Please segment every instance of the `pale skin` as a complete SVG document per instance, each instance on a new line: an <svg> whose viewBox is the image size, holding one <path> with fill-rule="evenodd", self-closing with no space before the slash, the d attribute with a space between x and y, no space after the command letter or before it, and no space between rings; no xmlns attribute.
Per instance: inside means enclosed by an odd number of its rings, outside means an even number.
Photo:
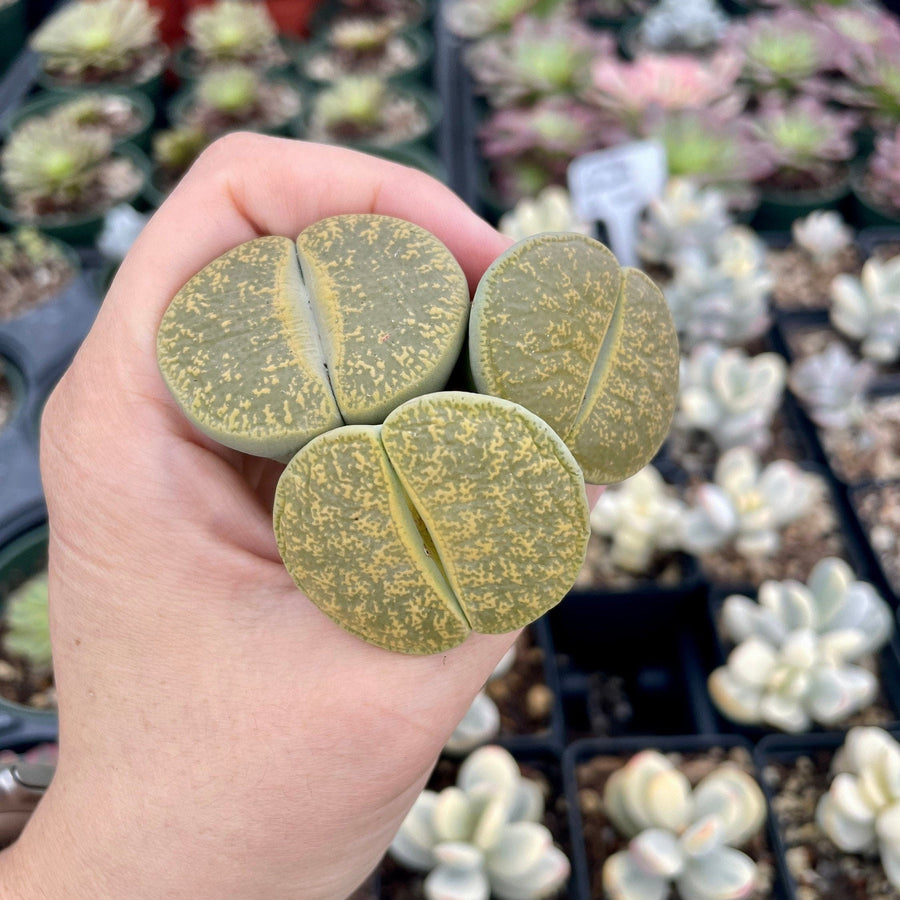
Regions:
<svg viewBox="0 0 900 900"><path fill-rule="evenodd" d="M473 290L484 269L510 244L445 188L422 173L341 149L250 135L231 135L209 148L147 226L118 273L89 336L48 402L42 424L41 465L50 518L51 623L60 713L60 762L53 784L20 839L0 856L0 884L9 900L189 898L193 900L313 900L345 898L375 867L427 777L446 739L516 634L474 636L445 654L417 658L383 651L341 631L296 589L278 557L271 522L272 493L282 466L225 449L199 434L180 414L156 369L155 338L160 320L174 293L201 267L231 247L264 233L295 237L303 227L327 215L372 211L411 220L436 234L458 258Z"/></svg>

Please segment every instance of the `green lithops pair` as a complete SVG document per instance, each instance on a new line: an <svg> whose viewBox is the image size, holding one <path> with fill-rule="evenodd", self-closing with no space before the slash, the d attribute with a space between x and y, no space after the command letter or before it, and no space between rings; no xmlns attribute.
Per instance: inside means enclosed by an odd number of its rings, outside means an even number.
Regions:
<svg viewBox="0 0 900 900"><path fill-rule="evenodd" d="M675 331L662 294L640 272L621 268L606 247L582 235L542 235L516 244L490 267L478 287L470 315L466 280L452 255L434 236L407 222L376 215L347 215L321 220L297 238L262 237L229 251L195 276L174 299L159 328L158 353L162 375L185 414L197 427L228 447L290 461L275 493L275 533L285 566L310 599L343 628L383 648L410 653L436 653L460 643L471 630L499 634L526 625L561 600L579 573L590 531L583 478L601 483L621 480L646 464L665 438L675 403L679 354ZM471 379L479 393L443 391L468 335Z"/></svg>

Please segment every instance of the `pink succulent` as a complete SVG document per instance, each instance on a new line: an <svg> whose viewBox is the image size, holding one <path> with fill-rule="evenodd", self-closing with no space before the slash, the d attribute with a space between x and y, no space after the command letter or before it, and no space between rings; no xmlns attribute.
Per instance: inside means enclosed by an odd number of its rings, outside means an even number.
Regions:
<svg viewBox="0 0 900 900"><path fill-rule="evenodd" d="M835 97L842 102L865 110L868 118L876 128L892 127L900 121L900 26L894 29L887 29L877 43L866 46L857 45L855 51L844 54L838 59L847 77L846 82L836 86Z"/></svg>
<svg viewBox="0 0 900 900"><path fill-rule="evenodd" d="M688 55L669 55L645 54L632 62L603 58L597 60L592 67L593 82L589 98L599 106L612 112L633 135L641 133L648 112L655 110L667 112L691 109L713 109L726 118L737 115L745 105L746 95L734 87L742 68L742 57L736 52L721 52L708 60Z"/></svg>
<svg viewBox="0 0 900 900"><path fill-rule="evenodd" d="M868 160L864 186L874 205L891 212L895 215L900 214L900 124L892 134L884 134L875 139L875 150Z"/></svg>

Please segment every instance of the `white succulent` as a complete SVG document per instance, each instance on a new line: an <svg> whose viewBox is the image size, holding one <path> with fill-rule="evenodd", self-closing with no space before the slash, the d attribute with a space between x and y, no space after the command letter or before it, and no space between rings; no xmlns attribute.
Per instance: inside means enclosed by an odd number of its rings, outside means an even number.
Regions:
<svg viewBox="0 0 900 900"><path fill-rule="evenodd" d="M878 363L894 363L900 356L900 256L883 262L873 256L863 266L860 278L846 274L836 275L831 285L832 306L830 312L831 322L837 329L851 338L860 341L862 355Z"/></svg>
<svg viewBox="0 0 900 900"><path fill-rule="evenodd" d="M842 851L853 853L878 853L888 879L895 889L900 890L900 745L890 734L877 727L857 727L849 730L835 761L838 771L827 793L820 798L816 812L816 823Z"/></svg>
<svg viewBox="0 0 900 900"><path fill-rule="evenodd" d="M839 212L832 210L815 210L806 216L793 221L791 230L794 243L808 253L815 263L820 265L830 260L835 254L853 244L853 232Z"/></svg>
<svg viewBox="0 0 900 900"><path fill-rule="evenodd" d="M675 885L682 900L726 900L750 896L756 887L757 869L752 859L738 849L761 828L766 816L765 800L758 785L750 776L731 764L722 764L692 789L685 775L675 768L668 758L653 750L641 751L608 779L603 797L607 815L617 829L631 840L627 849L609 856L603 867L603 886L612 900L662 900L669 895L671 884Z"/></svg>
<svg viewBox="0 0 900 900"><path fill-rule="evenodd" d="M787 460L777 460L762 468L757 454L748 447L737 447L723 453L716 466L713 483L704 483L697 489L695 502L682 519L681 545L690 553L699 554L717 550L731 543L740 555L750 558L772 556L779 550L782 528L805 514L821 490L821 479Z"/></svg>
<svg viewBox="0 0 900 900"><path fill-rule="evenodd" d="M674 496L656 468L650 464L617 486L608 488L600 497L590 516L591 528L595 533L611 540L610 558L617 567L635 574L647 573L655 553L678 549L680 540L679 521L684 512L684 504Z"/></svg>
<svg viewBox="0 0 900 900"><path fill-rule="evenodd" d="M593 232L591 225L580 221L576 216L569 193L564 187L551 185L541 190L535 198L524 198L517 202L513 209L501 216L497 229L503 234L517 241L544 232L574 232L589 235Z"/></svg>
<svg viewBox="0 0 900 900"><path fill-rule="evenodd" d="M419 795L388 850L399 863L417 871L429 873L424 882L426 900L461 898L468 900L542 900L553 895L565 884L571 868L565 854L554 845L549 830L539 822L545 806L539 784L523 778L513 757L500 746L485 746L473 752L461 765L456 785L437 793L426 790Z"/></svg>
<svg viewBox="0 0 900 900"><path fill-rule="evenodd" d="M761 453L771 442L771 423L782 398L788 368L782 356L769 352L750 357L740 348L725 349L716 344L705 342L695 347L688 358L682 357L676 424L682 427L696 428L710 435L721 450L746 445Z"/></svg>

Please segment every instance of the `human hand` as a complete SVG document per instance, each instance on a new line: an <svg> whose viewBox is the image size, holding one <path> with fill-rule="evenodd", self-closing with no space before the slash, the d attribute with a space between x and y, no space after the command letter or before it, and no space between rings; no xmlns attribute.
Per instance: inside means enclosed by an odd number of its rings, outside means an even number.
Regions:
<svg viewBox="0 0 900 900"><path fill-rule="evenodd" d="M46 406L40 457L50 518L50 592L55 674L60 708L60 762L54 782L19 841L0 857L0 883L15 898L266 898L340 898L349 893L377 863L457 722L515 635L475 635L444 655L413 657L384 652L340 630L297 590L278 557L271 521L272 495L282 466L225 449L198 433L182 416L164 385L155 362L156 333L166 305L189 277L222 252L261 233L294 237L312 221L342 212L378 212L411 220L436 234L459 260L471 286L508 243L441 185L421 173L340 149L250 135L232 135L212 145L150 222L119 271L89 337Z"/></svg>

